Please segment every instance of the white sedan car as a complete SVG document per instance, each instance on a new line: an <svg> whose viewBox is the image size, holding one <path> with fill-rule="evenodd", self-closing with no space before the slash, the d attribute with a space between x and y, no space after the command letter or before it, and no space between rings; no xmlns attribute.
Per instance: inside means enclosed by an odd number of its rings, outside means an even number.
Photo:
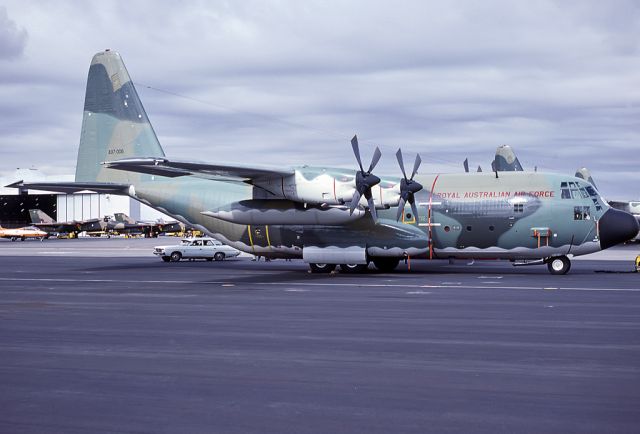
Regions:
<svg viewBox="0 0 640 434"><path fill-rule="evenodd" d="M168 246L155 246L153 254L159 256L166 262L177 262L183 259L205 259L209 261L221 261L227 258L239 256L241 252L214 239L204 237L202 238L187 238L181 240L180 244Z"/></svg>

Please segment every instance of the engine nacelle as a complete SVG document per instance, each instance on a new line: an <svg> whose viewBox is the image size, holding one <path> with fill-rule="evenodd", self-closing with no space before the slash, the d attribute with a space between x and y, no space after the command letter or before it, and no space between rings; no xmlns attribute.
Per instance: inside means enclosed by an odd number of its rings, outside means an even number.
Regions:
<svg viewBox="0 0 640 434"><path fill-rule="evenodd" d="M303 168L295 170L295 174L285 177L254 182L255 185L268 191L278 197L301 203L317 205L341 205L350 203L355 190L355 172L346 170L342 171L333 169ZM386 208L399 205L399 181L395 181L382 179L381 183L372 188L372 194L377 208ZM367 205L366 198L362 197L359 203L363 206Z"/></svg>

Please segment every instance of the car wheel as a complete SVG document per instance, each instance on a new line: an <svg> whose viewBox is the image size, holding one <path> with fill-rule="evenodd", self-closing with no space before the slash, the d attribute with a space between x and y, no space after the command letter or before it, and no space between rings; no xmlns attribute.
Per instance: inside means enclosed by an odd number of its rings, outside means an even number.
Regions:
<svg viewBox="0 0 640 434"><path fill-rule="evenodd" d="M171 257L165 256L164 255L161 259L165 262L169 262L171 261Z"/></svg>
<svg viewBox="0 0 640 434"><path fill-rule="evenodd" d="M312 273L329 273L336 269L336 264L330 264L314 263L310 263L309 266Z"/></svg>
<svg viewBox="0 0 640 434"><path fill-rule="evenodd" d="M214 259L216 261L221 261L225 259L225 254L221 252L217 252L216 254L215 252Z"/></svg>
<svg viewBox="0 0 640 434"><path fill-rule="evenodd" d="M553 275L563 275L567 273L571 267L571 263L568 257L564 256L554 257L549 259L547 263L548 268L549 272Z"/></svg>
<svg viewBox="0 0 640 434"><path fill-rule="evenodd" d="M340 267L341 272L350 274L354 274L363 273L368 270L368 264L341 264Z"/></svg>
<svg viewBox="0 0 640 434"><path fill-rule="evenodd" d="M181 260L182 256L180 252L173 252L170 257L170 260L173 262L177 262Z"/></svg>

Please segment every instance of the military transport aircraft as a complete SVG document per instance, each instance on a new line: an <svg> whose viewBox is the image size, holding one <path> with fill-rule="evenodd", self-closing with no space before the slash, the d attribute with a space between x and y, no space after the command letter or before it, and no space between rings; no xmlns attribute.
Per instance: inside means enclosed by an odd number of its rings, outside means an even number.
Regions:
<svg viewBox="0 0 640 434"><path fill-rule="evenodd" d="M329 272L339 264L343 272L363 272L370 260L380 270L392 271L403 257L431 259L442 258L489 258L510 260L519 265L546 264L552 274L565 274L570 268L570 258L604 249L636 236L639 224L630 214L610 208L591 184L573 176L526 172L442 173L417 175L421 160L417 155L410 177L405 170L401 150L396 153L402 177L378 177L372 173L382 154L376 149L368 169L363 166L356 136L350 141L358 165L356 170L307 166L293 167L269 167L246 164L184 162L166 158L120 55L108 50L95 54L89 70L75 183L13 183L13 187L69 192L86 190L127 195L200 230L240 250L267 257L302 257L314 272Z"/></svg>

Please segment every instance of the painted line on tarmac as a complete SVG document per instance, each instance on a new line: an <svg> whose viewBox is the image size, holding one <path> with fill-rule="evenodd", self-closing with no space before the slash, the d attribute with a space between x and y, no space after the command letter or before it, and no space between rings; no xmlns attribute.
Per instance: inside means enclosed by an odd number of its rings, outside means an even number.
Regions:
<svg viewBox="0 0 640 434"><path fill-rule="evenodd" d="M295 286L322 287L349 287L372 288L391 288L418 289L422 288L443 289L498 289L521 290L556 290L579 291L603 291L626 292L640 292L640 288L600 288L566 287L522 286L465 285L458 286L446 285L392 284L382 283L378 284L356 283L343 283L299 282L294 284ZM0 281L21 281L44 282L62 282L109 283L138 283L161 284L209 284L225 286L226 287L238 285L239 284L228 281L208 281L186 280L139 280L117 279L85 279L63 278L22 278L0 277ZM247 285L266 286L275 286L292 285L292 282L241 282Z"/></svg>

